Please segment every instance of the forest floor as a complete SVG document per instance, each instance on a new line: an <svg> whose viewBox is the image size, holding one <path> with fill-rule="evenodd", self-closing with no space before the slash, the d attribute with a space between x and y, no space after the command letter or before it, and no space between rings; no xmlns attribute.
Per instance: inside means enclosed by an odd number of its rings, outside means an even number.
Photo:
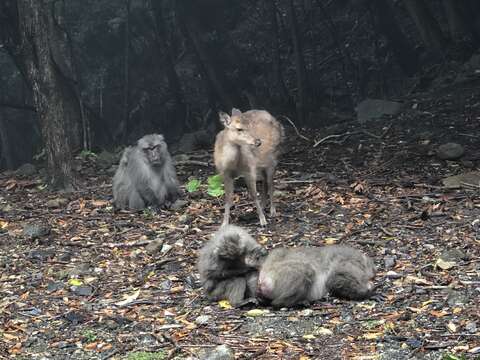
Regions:
<svg viewBox="0 0 480 360"><path fill-rule="evenodd" d="M186 205L177 211L114 212L111 203L111 171L104 170L91 158L79 161L81 191L68 194L48 193L38 176L20 178L11 173L0 175L0 358L39 359L168 359L195 357L219 344L229 344L238 359L337 359L478 358L480 354L480 199L478 185L454 190L443 187L440 178L470 171L480 166L480 107L478 90L465 87L405 99L407 110L390 120L374 121L362 127L355 121L316 130L298 129L311 140L300 139L286 123L289 135L276 177L276 194L279 216L262 229L244 188L237 188L232 222L244 226L266 247L342 243L361 249L373 258L378 268L377 283L386 300L354 302L328 298L305 308L275 310L267 307L233 309L206 300L201 291L195 266L197 252L221 223L223 201L201 192L185 195ZM184 165L176 167L183 184L190 178L205 179L215 173L210 152L196 152L194 158L209 165ZM436 158L434 151L438 145L449 141L461 143L467 151L461 161L443 161ZM350 136L332 138L314 147L313 142L332 134L344 134L351 131Z"/></svg>

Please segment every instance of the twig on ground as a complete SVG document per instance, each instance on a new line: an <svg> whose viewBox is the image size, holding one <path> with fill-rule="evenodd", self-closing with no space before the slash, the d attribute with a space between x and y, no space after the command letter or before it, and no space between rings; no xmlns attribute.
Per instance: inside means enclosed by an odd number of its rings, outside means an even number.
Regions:
<svg viewBox="0 0 480 360"><path fill-rule="evenodd" d="M294 129L297 135L298 136L303 139L309 141L310 141L310 139L299 133L298 129L297 128L293 122L293 121L288 118L288 117L284 115L280 115L279 117L285 118L292 126Z"/></svg>

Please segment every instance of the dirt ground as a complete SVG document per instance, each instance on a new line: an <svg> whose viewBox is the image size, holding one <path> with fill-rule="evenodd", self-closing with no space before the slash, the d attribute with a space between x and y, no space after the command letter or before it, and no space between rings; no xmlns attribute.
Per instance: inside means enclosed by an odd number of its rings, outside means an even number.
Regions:
<svg viewBox="0 0 480 360"><path fill-rule="evenodd" d="M478 185L454 190L443 188L440 178L474 170L480 166L480 106L478 92L468 86L405 99L406 111L393 118L370 122L363 126L354 121L315 130L298 129L309 141L299 138L287 123L288 134L276 179L276 194L279 216L262 229L258 224L255 211L243 188L237 187L232 222L245 227L266 247L344 243L360 249L372 256L378 268L377 283L386 300L353 302L329 298L305 308L275 310L262 307L231 309L218 303L209 303L202 295L195 266L197 251L218 227L222 219L223 200L209 196L203 191L185 195L186 204L182 209L138 212L114 212L111 203L111 170L101 168L93 158L78 159L81 191L68 194L47 192L38 174L24 179L7 172L0 176L0 358L35 359L174 359L193 358L219 344L230 345L238 359L454 359L480 357L480 201ZM177 170L182 184L192 178L203 180L215 173L211 152L199 151L191 157L205 165L178 165ZM435 156L436 146L451 141L462 144L467 152L460 161L442 161ZM314 148L314 142L333 134L344 136L331 137ZM269 310L255 313L252 309Z"/></svg>

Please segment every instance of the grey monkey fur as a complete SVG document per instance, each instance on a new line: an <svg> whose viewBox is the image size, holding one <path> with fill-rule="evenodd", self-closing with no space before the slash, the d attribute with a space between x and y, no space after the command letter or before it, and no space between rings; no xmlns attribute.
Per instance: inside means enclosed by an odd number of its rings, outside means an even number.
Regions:
<svg viewBox="0 0 480 360"><path fill-rule="evenodd" d="M237 306L247 299L255 296L258 273L254 266L260 262L260 258L266 256L266 250L260 245L250 236L246 230L234 225L224 225L214 235L212 239L206 243L200 251L197 265L203 289L208 298L213 301L227 299L232 305Z"/></svg>
<svg viewBox="0 0 480 360"><path fill-rule="evenodd" d="M329 293L338 297L355 300L365 299L372 295L374 289L372 281L376 272L373 262L370 258L358 250L347 246L333 245L332 246L318 247L278 248L271 251L260 266L257 293L259 297L270 301L274 307L286 307L299 304L303 304L323 298Z"/></svg>
<svg viewBox="0 0 480 360"><path fill-rule="evenodd" d="M116 208L127 208L139 210L144 208L149 205L160 206L173 202L178 198L180 192L175 169L166 144L162 135L156 134L150 134L139 139L136 146L127 147L124 151L118 167L113 179L113 186L114 204Z"/></svg>

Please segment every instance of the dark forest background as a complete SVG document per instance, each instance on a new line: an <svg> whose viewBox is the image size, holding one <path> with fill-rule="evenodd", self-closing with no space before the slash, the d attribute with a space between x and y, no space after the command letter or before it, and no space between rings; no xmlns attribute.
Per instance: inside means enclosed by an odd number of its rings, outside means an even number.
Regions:
<svg viewBox="0 0 480 360"><path fill-rule="evenodd" d="M365 98L401 100L404 96L456 81L463 65L471 61L480 45L480 0L269 0L261 1L201 0L0 0L0 168L13 169L44 154L52 185L69 188L74 178L71 163L72 155L82 150L99 151L130 143L147 133L163 133L170 144L176 144L183 134L203 130L213 137L218 127L218 110L230 111L232 107L266 109L276 116L286 115L299 127L320 127L354 119L354 107Z"/></svg>

